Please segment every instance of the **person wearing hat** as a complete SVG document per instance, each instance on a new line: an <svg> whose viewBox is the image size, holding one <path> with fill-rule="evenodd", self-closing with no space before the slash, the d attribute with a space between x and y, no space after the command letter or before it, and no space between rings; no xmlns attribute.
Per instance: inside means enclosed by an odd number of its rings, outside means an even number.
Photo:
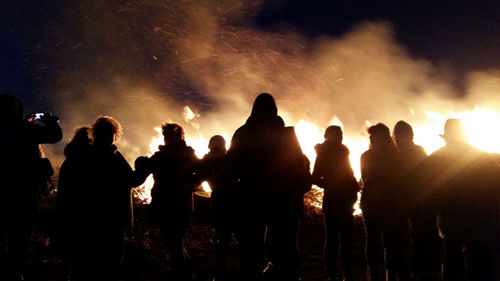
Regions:
<svg viewBox="0 0 500 281"><path fill-rule="evenodd" d="M462 280L466 276L467 280L495 280L494 271L494 258L495 245L498 241L498 198L500 187L500 169L488 153L479 150L468 143L461 121L457 119L448 119L445 124L443 138L446 142L445 146L430 155L421 166L420 176L422 184L421 189L423 193L429 194L436 211L438 231L444 245L444 257L442 267L442 281L448 281Z"/></svg>

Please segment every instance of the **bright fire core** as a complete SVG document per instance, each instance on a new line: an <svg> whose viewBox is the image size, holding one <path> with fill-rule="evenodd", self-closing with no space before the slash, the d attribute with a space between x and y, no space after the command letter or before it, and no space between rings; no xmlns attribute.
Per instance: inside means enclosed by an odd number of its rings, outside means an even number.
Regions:
<svg viewBox="0 0 500 281"><path fill-rule="evenodd" d="M492 124L500 124L500 112L483 107L476 107L473 111L453 112L445 114L429 111L425 112L427 119L412 124L414 131L414 136L415 143L422 146L429 155L446 144L440 136L443 132L443 127L447 118L461 118L469 142L476 147L489 153L500 153L500 130L491 129ZM323 135L326 128L305 120L301 120L295 123L295 131L303 151L310 161L312 170L316 157L314 146L324 141ZM368 149L369 143L367 132L362 132L357 135L351 135L345 134L343 142L350 150L350 159L356 178L360 179L360 158L362 153ZM196 155L200 158L208 152L208 140L211 135L198 134L186 134L186 142L195 149ZM136 193L140 200L146 203L150 202L150 192L154 182L151 175ZM153 137L150 146L150 155L157 151L159 145L163 144L163 139L160 128L154 128L158 135ZM199 191L208 197L211 191L210 186L204 181ZM328 125L337 125L343 127L342 122L335 116ZM213 135L218 134L223 135L229 145L230 135L225 132L213 132ZM312 204L316 207L321 208L321 198L317 198ZM354 207L356 215L361 213L358 201ZM185 115L194 116L188 106ZM368 126L377 123L368 120L364 123ZM316 190L320 190L317 186L312 186Z"/></svg>

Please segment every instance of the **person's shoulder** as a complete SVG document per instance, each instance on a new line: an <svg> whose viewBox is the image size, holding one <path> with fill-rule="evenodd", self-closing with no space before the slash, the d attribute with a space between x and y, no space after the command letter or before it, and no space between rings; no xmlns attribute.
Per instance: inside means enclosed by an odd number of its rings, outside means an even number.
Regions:
<svg viewBox="0 0 500 281"><path fill-rule="evenodd" d="M361 154L360 161L367 163L365 162L370 162L377 161L377 152L373 151L372 149L367 149L362 155ZM392 156L390 155L386 155L386 159L388 159Z"/></svg>
<svg viewBox="0 0 500 281"><path fill-rule="evenodd" d="M323 146L323 143L319 143L315 145L314 148L317 153L319 153L321 150Z"/></svg>
<svg viewBox="0 0 500 281"><path fill-rule="evenodd" d="M419 145L414 145L414 151L416 151L418 153L423 155L423 154L427 155L427 153L423 147Z"/></svg>
<svg viewBox="0 0 500 281"><path fill-rule="evenodd" d="M202 158L200 160L204 161L208 161L211 157L210 153L205 153L207 154L204 154Z"/></svg>
<svg viewBox="0 0 500 281"><path fill-rule="evenodd" d="M155 152L149 157L147 158L154 161L155 161L162 158L164 153L162 149L160 148L159 150Z"/></svg>
<svg viewBox="0 0 500 281"><path fill-rule="evenodd" d="M429 155L430 160L433 160L438 159L444 157L446 157L449 153L450 155L450 149L446 146L444 146L436 150Z"/></svg>
<svg viewBox="0 0 500 281"><path fill-rule="evenodd" d="M235 139L236 141L241 135L245 134L248 130L248 126L245 124L241 126L234 132L232 139L232 143Z"/></svg>
<svg viewBox="0 0 500 281"><path fill-rule="evenodd" d="M366 151L362 153L361 158L363 158L370 157L373 152L373 151L369 149L367 150Z"/></svg>
<svg viewBox="0 0 500 281"><path fill-rule="evenodd" d="M185 149L187 153L191 155L191 154L194 155L195 155L195 150L194 148L190 146L186 146L186 149Z"/></svg>
<svg viewBox="0 0 500 281"><path fill-rule="evenodd" d="M349 149L346 145L342 144L340 146L342 151L345 153L349 154L350 153Z"/></svg>

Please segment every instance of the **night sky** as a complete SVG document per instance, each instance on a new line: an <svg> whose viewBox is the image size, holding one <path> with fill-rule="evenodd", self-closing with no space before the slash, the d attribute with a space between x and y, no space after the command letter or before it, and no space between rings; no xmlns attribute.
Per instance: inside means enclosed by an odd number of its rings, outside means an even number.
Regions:
<svg viewBox="0 0 500 281"><path fill-rule="evenodd" d="M396 39L409 50L411 55L428 61L450 71L453 85L459 95L464 93L463 77L465 73L477 70L500 69L500 3L480 1L371 1L369 5L362 1L342 1L278 0L265 2L251 17L256 28L271 32L279 32L290 27L313 40L317 37L326 35L341 36L356 24L368 20L381 20L390 22L394 25ZM7 92L22 96L27 108L39 105L51 110L51 102L45 93L53 88L54 83L58 83L59 74L69 68L78 68L87 59L84 55L102 51L100 47L88 48L82 53L81 64L77 61L69 65L57 56L78 45L78 33L71 34L73 18L70 1L32 1L4 0L1 5L0 16L0 92ZM72 35L58 42L58 32ZM154 71L154 66L145 65L146 71ZM96 3L92 8L98 10L100 1L89 1Z"/></svg>
<svg viewBox="0 0 500 281"><path fill-rule="evenodd" d="M464 86L459 82L464 73L471 71L500 68L500 62L500 2L472 1L314 1L301 0L297 1L277 1L284 3L277 5L266 5L256 19L256 24L265 29L277 28L283 22L293 26L308 36L313 37L325 34L340 36L358 22L368 20L386 20L392 22L396 31L396 37L414 56L426 59L435 64L444 63L456 72L456 87Z"/></svg>

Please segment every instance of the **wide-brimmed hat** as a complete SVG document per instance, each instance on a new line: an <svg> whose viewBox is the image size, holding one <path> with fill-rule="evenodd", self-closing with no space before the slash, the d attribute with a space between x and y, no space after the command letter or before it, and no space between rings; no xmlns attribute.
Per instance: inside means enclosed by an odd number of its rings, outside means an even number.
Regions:
<svg viewBox="0 0 500 281"><path fill-rule="evenodd" d="M465 136L465 131L461 122L459 119L448 119L445 124L444 129L444 133L440 136L444 138L446 140L454 140L463 141L466 139Z"/></svg>

